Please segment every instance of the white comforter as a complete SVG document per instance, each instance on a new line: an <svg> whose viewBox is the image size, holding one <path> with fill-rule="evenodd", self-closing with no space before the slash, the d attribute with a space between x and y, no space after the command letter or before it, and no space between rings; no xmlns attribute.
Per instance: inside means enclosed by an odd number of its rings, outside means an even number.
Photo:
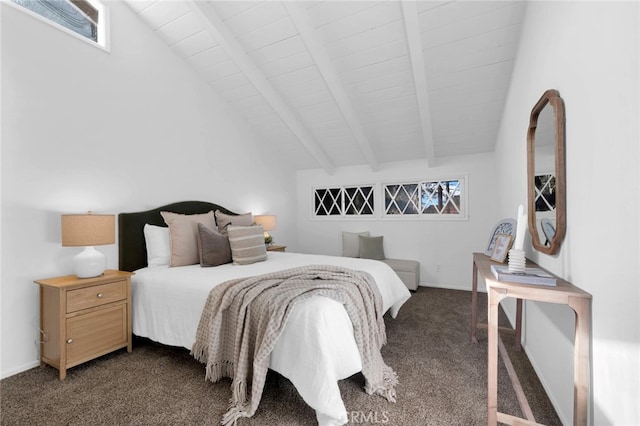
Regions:
<svg viewBox="0 0 640 426"><path fill-rule="evenodd" d="M374 277L383 300L383 309L395 317L403 303L411 297L409 291L391 268L383 262L364 259L290 253L268 252L268 261L242 266L229 264L211 268L204 268L197 265L181 267L156 267L139 269L132 278L132 299L133 333L167 345L180 346L192 350L202 310L211 288L229 279L252 276L310 264L330 264L368 272ZM349 317L341 304L331 299L316 296L296 305L271 355L269 367L286 377L292 382L305 402L315 409L319 425L341 425L347 423L347 413L338 388L338 381L361 371L362 366Z"/></svg>

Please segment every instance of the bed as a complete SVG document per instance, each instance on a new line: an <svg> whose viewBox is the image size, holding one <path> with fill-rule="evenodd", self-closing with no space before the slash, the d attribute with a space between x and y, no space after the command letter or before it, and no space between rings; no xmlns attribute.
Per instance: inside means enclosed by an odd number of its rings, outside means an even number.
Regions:
<svg viewBox="0 0 640 426"><path fill-rule="evenodd" d="M141 212L119 214L119 269L136 273L132 278L132 321L134 334L164 344L192 349L202 310L211 288L230 279L260 275L276 271L308 265L334 265L368 272L374 278L382 297L383 311L394 317L410 295L406 287L391 268L382 262L365 259L278 252L268 252L266 261L245 265L227 264L203 268L199 264L175 267L166 265L148 266L144 229L145 225L166 226L160 211L167 211L182 214L200 214L218 210L228 215L236 213L216 204L197 201L188 201L167 205ZM268 367L289 379L307 404L315 410L319 425L338 425L347 423L347 411L339 393L338 381L361 371L362 363L353 335L353 326L342 304L326 297L314 296L295 306L271 354Z"/></svg>

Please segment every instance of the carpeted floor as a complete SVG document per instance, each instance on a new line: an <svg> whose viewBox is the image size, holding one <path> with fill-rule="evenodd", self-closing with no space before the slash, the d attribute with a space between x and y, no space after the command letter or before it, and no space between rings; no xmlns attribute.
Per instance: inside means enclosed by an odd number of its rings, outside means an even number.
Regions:
<svg viewBox="0 0 640 426"><path fill-rule="evenodd" d="M65 381L59 381L57 371L50 367L36 368L0 381L1 425L217 425L226 409L230 394L230 380L213 383L204 381L204 366L193 359L186 349L163 346L144 339L135 339L133 352L118 351L69 370ZM364 379L359 373L340 382L340 389L352 424L425 425L486 425L486 331L479 330L479 345L469 343L471 292L426 288L420 288L401 310L397 319L386 318L388 343L383 349L383 358L398 374L397 403L393 404L380 397L368 395L363 391ZM278 374L270 372L260 406L254 418L241 420L238 425L315 425L315 413L301 399L289 381ZM523 352L515 353L510 349L513 343L512 336L503 336L537 422L549 425L561 424L553 408ZM504 366L500 362L499 381L499 411L522 416ZM480 306L486 306L486 295L480 294ZM486 319L486 309L480 308L480 321Z"/></svg>

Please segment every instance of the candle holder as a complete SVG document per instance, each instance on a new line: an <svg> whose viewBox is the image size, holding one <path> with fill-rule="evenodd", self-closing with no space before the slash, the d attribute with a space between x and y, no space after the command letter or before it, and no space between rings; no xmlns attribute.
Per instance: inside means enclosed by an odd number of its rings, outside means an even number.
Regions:
<svg viewBox="0 0 640 426"><path fill-rule="evenodd" d="M508 254L508 268L509 272L514 273L524 273L526 265L525 250L511 249Z"/></svg>

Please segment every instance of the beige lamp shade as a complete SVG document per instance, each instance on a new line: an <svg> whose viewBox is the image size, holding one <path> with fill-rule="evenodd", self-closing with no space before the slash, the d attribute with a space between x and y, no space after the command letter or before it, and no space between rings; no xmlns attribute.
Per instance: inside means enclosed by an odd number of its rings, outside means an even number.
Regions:
<svg viewBox="0 0 640 426"><path fill-rule="evenodd" d="M262 225L263 229L265 232L270 231L276 229L276 224L277 220L275 215L256 215L255 217L254 215L254 220L257 224Z"/></svg>
<svg viewBox="0 0 640 426"><path fill-rule="evenodd" d="M89 212L86 214L70 214L62 215L62 246L89 246L115 244L115 215L97 215Z"/></svg>

